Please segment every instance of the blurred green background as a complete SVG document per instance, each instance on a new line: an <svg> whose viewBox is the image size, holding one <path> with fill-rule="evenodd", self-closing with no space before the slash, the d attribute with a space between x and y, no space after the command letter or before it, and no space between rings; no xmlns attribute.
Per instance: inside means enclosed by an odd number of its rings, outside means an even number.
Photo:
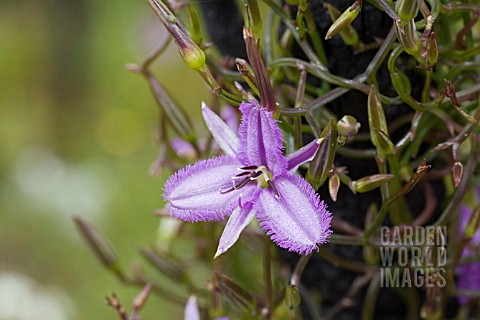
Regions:
<svg viewBox="0 0 480 320"><path fill-rule="evenodd" d="M125 288L97 262L80 237L72 222L72 216L79 215L89 219L105 233L117 249L123 265L138 257L134 246L154 243L159 220L151 213L163 205L161 194L162 184L168 172L157 178L149 175L148 170L156 155L157 107L146 82L140 75L127 72L126 63L138 63L168 35L144 0L56 0L26 1L0 0L0 319L117 319L114 310L107 307L103 296L115 292L126 307L130 307L132 299L140 290L136 288ZM183 106L199 114L201 101L208 99L208 93L200 77L183 66L175 48L171 47L153 67L162 83ZM182 318L183 310L152 295L142 315L147 319Z"/></svg>

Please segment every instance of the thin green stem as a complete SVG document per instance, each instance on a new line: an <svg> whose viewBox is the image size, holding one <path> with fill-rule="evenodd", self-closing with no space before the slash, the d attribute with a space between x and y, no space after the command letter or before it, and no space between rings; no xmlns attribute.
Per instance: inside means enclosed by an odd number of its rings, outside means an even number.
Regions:
<svg viewBox="0 0 480 320"><path fill-rule="evenodd" d="M271 319L271 314L273 303L273 290L272 285L271 262L271 252L270 247L271 243L269 238L265 236L264 239L263 263L263 270L265 289L265 297L267 312L264 313L264 319Z"/></svg>
<svg viewBox="0 0 480 320"><path fill-rule="evenodd" d="M365 232L364 239L367 244L370 238L378 229L385 219L389 211L391 205L400 198L407 194L408 192L412 190L415 185L420 181L429 168L425 163L421 163L417 169L410 179L403 187L390 197L383 203L379 213L368 230Z"/></svg>
<svg viewBox="0 0 480 320"><path fill-rule="evenodd" d="M290 278L290 284L299 287L301 283L301 278L304 270L306 266L310 260L312 256L312 254L308 255L302 255L295 266L294 270Z"/></svg>

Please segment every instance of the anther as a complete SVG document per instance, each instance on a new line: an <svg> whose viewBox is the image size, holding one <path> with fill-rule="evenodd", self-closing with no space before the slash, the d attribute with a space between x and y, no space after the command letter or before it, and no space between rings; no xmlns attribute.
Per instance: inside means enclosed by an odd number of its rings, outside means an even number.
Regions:
<svg viewBox="0 0 480 320"><path fill-rule="evenodd" d="M237 185L235 185L235 189L239 189L243 187L248 184L251 180L250 181L250 177L248 177L243 180Z"/></svg>
<svg viewBox="0 0 480 320"><path fill-rule="evenodd" d="M233 177L232 178L232 179L236 179L241 178L247 176L248 176L252 173L248 171L243 171L245 172L242 172Z"/></svg>
<svg viewBox="0 0 480 320"><path fill-rule="evenodd" d="M253 165L251 166L247 166L239 168L238 170L249 171L254 170L258 168L258 166Z"/></svg>
<svg viewBox="0 0 480 320"><path fill-rule="evenodd" d="M280 196L276 188L271 180L267 180L267 182L270 187L274 192L275 194L275 198L279 199L280 197Z"/></svg>
<svg viewBox="0 0 480 320"><path fill-rule="evenodd" d="M259 172L255 172L251 174L249 178L251 179L249 180L254 180L256 179L264 173L261 171L257 171Z"/></svg>

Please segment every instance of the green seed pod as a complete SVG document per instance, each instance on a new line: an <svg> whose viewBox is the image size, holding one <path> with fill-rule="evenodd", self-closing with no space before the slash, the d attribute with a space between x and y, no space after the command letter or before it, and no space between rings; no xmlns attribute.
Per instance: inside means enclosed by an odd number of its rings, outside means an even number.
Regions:
<svg viewBox="0 0 480 320"><path fill-rule="evenodd" d="M370 137L373 145L376 147L379 154L390 154L393 152L394 148L393 144L390 139L388 133L388 129L385 115L384 110L377 91L375 86L371 85L370 91L368 97L368 116L370 132Z"/></svg>
<svg viewBox="0 0 480 320"><path fill-rule="evenodd" d="M404 26L395 25L397 37L404 50L409 54L415 57L419 57L421 52L421 46L422 48L421 42L419 38L416 33L415 21L411 20Z"/></svg>
<svg viewBox="0 0 480 320"><path fill-rule="evenodd" d="M480 221L480 205L477 205L472 211L471 215L470 216L465 230L464 237L466 239L470 239L479 231Z"/></svg>
<svg viewBox="0 0 480 320"><path fill-rule="evenodd" d="M395 148L392 142L387 134L381 130L376 128L374 128L372 132L372 134L371 138L372 142L376 147L380 154L388 155L393 153L395 149Z"/></svg>
<svg viewBox="0 0 480 320"><path fill-rule="evenodd" d="M362 193L367 192L379 187L380 186L386 182L391 180L395 178L395 176L390 174L374 174L376 175L367 176L355 181L354 183L354 187L357 192Z"/></svg>
<svg viewBox="0 0 480 320"><path fill-rule="evenodd" d="M397 0L396 3L396 11L400 18L402 22L409 22L409 21L414 19L418 14L422 0Z"/></svg>
<svg viewBox="0 0 480 320"><path fill-rule="evenodd" d="M435 32L431 32L431 33L427 40L427 61L428 65L432 66L435 65L438 60L438 50Z"/></svg>
<svg viewBox="0 0 480 320"><path fill-rule="evenodd" d="M179 51L182 58L185 64L190 68L199 71L205 66L206 58L204 51L202 50L197 46L193 47L187 48L179 48Z"/></svg>
<svg viewBox="0 0 480 320"><path fill-rule="evenodd" d="M185 281L186 274L178 263L166 257L158 255L152 250L148 248L141 247L137 250L148 260L148 262L163 274L173 280L179 282Z"/></svg>
<svg viewBox="0 0 480 320"><path fill-rule="evenodd" d="M330 39L335 35L344 30L353 22L360 12L361 8L360 4L356 1L353 5L348 8L339 16L331 26L327 32L325 38L326 40Z"/></svg>
<svg viewBox="0 0 480 320"><path fill-rule="evenodd" d="M298 288L294 285L289 284L291 285L288 285L285 291L285 296L284 301L286 306L288 310L292 311L299 306L301 301L301 297Z"/></svg>
<svg viewBox="0 0 480 320"><path fill-rule="evenodd" d="M370 130L371 132L375 128L383 131L388 134L388 129L386 120L384 110L377 91L375 86L371 84L370 90L367 101L368 107L368 118Z"/></svg>

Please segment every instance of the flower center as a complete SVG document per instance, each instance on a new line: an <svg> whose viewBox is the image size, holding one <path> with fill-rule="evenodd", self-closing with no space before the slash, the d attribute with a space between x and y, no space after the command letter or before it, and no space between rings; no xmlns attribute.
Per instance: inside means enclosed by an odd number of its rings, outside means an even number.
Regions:
<svg viewBox="0 0 480 320"><path fill-rule="evenodd" d="M229 192L240 189L252 182L256 180L260 188L271 188L275 194L275 197L279 200L280 196L273 182L272 177L272 173L263 165L259 167L257 166L249 166L243 167L236 169L241 172L232 178L232 187L227 189L220 190L221 195Z"/></svg>

